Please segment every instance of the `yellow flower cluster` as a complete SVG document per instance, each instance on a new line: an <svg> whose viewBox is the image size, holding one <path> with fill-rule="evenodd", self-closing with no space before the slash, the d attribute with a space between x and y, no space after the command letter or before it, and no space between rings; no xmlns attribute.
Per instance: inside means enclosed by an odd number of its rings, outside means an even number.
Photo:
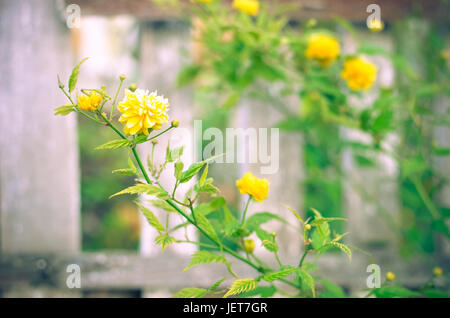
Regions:
<svg viewBox="0 0 450 318"><path fill-rule="evenodd" d="M234 0L233 3L233 8L240 11L244 12L250 15L256 16L258 14L259 10L259 1L255 0Z"/></svg>
<svg viewBox="0 0 450 318"><path fill-rule="evenodd" d="M341 77L347 81L347 85L353 90L368 90L372 86L376 79L377 75L377 69L375 65L361 58L352 58L347 60L344 64L344 68L341 73Z"/></svg>
<svg viewBox="0 0 450 318"><path fill-rule="evenodd" d="M133 135L142 133L148 136L149 132L149 129L161 129L163 124L168 121L168 117L167 112L169 108L168 100L162 96L158 96L156 92L150 93L141 89L137 89L134 91L126 90L124 100L119 103L118 108L122 114L119 120L122 124L125 124L124 131L126 134Z"/></svg>
<svg viewBox="0 0 450 318"><path fill-rule="evenodd" d="M306 57L309 59L313 59L318 61L321 65L325 67L329 65L338 57L340 52L340 48L339 44L337 40L331 36L323 34L312 34L308 39L308 45L306 51Z"/></svg>
<svg viewBox="0 0 450 318"><path fill-rule="evenodd" d="M83 110L86 111L94 111L98 109L100 107L102 99L102 96L97 93L94 90L89 96L83 95L78 97L78 107Z"/></svg>
<svg viewBox="0 0 450 318"><path fill-rule="evenodd" d="M253 176L252 172L248 172L243 175L243 177L235 182L241 194L248 194L252 196L256 201L261 202L268 197L269 184L268 180L264 179L260 179Z"/></svg>

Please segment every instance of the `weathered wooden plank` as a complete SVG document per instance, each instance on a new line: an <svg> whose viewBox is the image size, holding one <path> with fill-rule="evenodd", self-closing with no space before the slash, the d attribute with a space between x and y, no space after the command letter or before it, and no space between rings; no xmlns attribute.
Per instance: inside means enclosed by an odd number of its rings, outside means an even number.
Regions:
<svg viewBox="0 0 450 318"><path fill-rule="evenodd" d="M340 16L353 21L357 21L361 22L365 21L368 15L366 12L366 7L374 1L370 0L284 0L275 2L297 5L296 9L292 8L292 10L287 14L296 19L307 19L311 18L322 19L329 19L335 15ZM164 19L178 17L186 12L170 8L166 8L156 5L153 1L133 0L75 0L69 2L79 4L81 8L82 15L106 15L129 14L140 18L153 19ZM443 1L435 0L379 0L375 2L381 7L382 20L389 21L406 16L412 12L421 11L427 17L444 21L448 20L448 12ZM182 0L181 2L187 5L191 4L191 0ZM231 0L226 1L231 3Z"/></svg>
<svg viewBox="0 0 450 318"><path fill-rule="evenodd" d="M189 263L189 258L167 252L157 257L151 257L145 258L133 253L92 253L56 255L27 255L7 254L0 256L0 290L7 291L22 284L29 284L33 287L59 289L62 294L68 294L74 290L67 287L66 281L69 274L66 270L69 264L76 264L80 266L81 272L81 292L86 292L98 290L136 290L140 289L153 290L166 290L173 291L186 287L207 287L221 277L229 277L225 285L230 283L232 279L223 265L219 264L200 265L183 272L183 268ZM366 270L370 260L362 254L355 254L351 263L344 255L326 255L319 260L318 264L321 269L317 274L343 286L354 293L366 288L366 281L369 274ZM373 257L380 266L382 276L388 271L395 271L400 282L414 287L424 283L430 276L421 262L417 261L407 262L396 261L388 256L377 255ZM234 263L233 268L240 277L255 277L255 271L242 263Z"/></svg>

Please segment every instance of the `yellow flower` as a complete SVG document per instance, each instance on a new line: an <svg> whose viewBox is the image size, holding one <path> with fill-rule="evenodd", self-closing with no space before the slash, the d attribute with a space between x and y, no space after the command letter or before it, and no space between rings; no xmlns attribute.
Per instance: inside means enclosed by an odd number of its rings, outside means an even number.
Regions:
<svg viewBox="0 0 450 318"><path fill-rule="evenodd" d="M83 110L88 111L94 111L96 110L100 107L102 99L102 96L93 91L89 96L83 95L78 97L78 107Z"/></svg>
<svg viewBox="0 0 450 318"><path fill-rule="evenodd" d="M349 87L354 90L366 90L370 88L374 83L376 79L377 75L377 69L375 65L361 58L353 58L347 60L344 64L344 68L341 73L341 77L346 80Z"/></svg>
<svg viewBox="0 0 450 318"><path fill-rule="evenodd" d="M136 89L135 91L127 90L125 92L125 97L122 102L119 103L118 108L122 114L119 120L122 124L125 124L124 131L126 134L133 135L142 133L148 136L149 132L148 129L161 129L163 124L168 121L168 117L167 112L169 108L168 100L162 96L158 96L156 92L150 93L141 89Z"/></svg>
<svg viewBox="0 0 450 318"><path fill-rule="evenodd" d="M395 274L391 272L387 272L386 275L386 279L390 281L393 281L395 278Z"/></svg>
<svg viewBox="0 0 450 318"><path fill-rule="evenodd" d="M308 39L308 46L305 54L308 59L313 59L318 61L321 65L325 67L331 64L338 56L340 51L340 47L338 41L334 38L328 35L322 34L312 34Z"/></svg>
<svg viewBox="0 0 450 318"><path fill-rule="evenodd" d="M256 16L258 14L259 10L259 1L255 0L234 0L233 3L233 7L237 10L244 12L250 15Z"/></svg>
<svg viewBox="0 0 450 318"><path fill-rule="evenodd" d="M252 196L256 201L261 202L268 197L269 184L268 180L264 179L260 179L253 176L252 172L246 172L242 178L236 181L236 185L238 188L241 194L248 194Z"/></svg>
<svg viewBox="0 0 450 318"><path fill-rule="evenodd" d="M435 267L433 270L433 274L436 276L440 276L444 273L443 272L442 268L438 267Z"/></svg>
<svg viewBox="0 0 450 318"><path fill-rule="evenodd" d="M368 24L368 26L369 30L375 32L379 32L383 30L384 28L384 22L381 20L373 19L372 18Z"/></svg>
<svg viewBox="0 0 450 318"><path fill-rule="evenodd" d="M211 3L215 0L195 0L192 2L205 3Z"/></svg>
<svg viewBox="0 0 450 318"><path fill-rule="evenodd" d="M255 247L255 241L252 239L247 239L245 240L244 241L244 248L247 253L252 253L254 251Z"/></svg>

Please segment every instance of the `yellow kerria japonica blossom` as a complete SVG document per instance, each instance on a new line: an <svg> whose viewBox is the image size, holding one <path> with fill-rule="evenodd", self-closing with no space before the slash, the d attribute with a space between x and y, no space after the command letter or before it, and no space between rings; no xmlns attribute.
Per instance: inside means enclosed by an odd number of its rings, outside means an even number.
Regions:
<svg viewBox="0 0 450 318"><path fill-rule="evenodd" d="M234 0L233 3L233 8L240 11L244 12L250 15L256 16L258 14L259 10L259 1L255 0Z"/></svg>
<svg viewBox="0 0 450 318"><path fill-rule="evenodd" d="M88 96L84 95L78 96L78 107L83 110L86 111L94 111L98 109L100 107L102 99L102 98L103 97L94 91L89 95Z"/></svg>
<svg viewBox="0 0 450 318"><path fill-rule="evenodd" d="M318 61L321 65L325 67L331 64L338 56L340 52L340 48L339 44L337 40L331 36L323 34L314 34L308 37L308 45L305 54L308 59L313 59Z"/></svg>
<svg viewBox="0 0 450 318"><path fill-rule="evenodd" d="M248 194L252 196L256 201L261 202L268 197L269 184L268 180L264 179L260 179L253 176L252 172L248 172L243 175L243 177L235 182L241 194Z"/></svg>
<svg viewBox="0 0 450 318"><path fill-rule="evenodd" d="M162 125L168 121L168 117L167 112L169 108L169 104L168 100L162 96L158 96L156 91L149 94L149 92L141 89L136 89L134 92L130 90L126 90L124 99L119 103L118 108L122 114L119 120L122 124L125 124L124 131L126 134L133 135L142 133L148 136L149 132L149 129L157 130L162 128Z"/></svg>
<svg viewBox="0 0 450 318"><path fill-rule="evenodd" d="M374 83L376 79L377 75L377 70L376 66L372 63L365 60L361 58L352 58L347 60L344 64L344 68L341 73L341 77L347 81L347 85L353 90L368 90Z"/></svg>
<svg viewBox="0 0 450 318"><path fill-rule="evenodd" d="M441 276L443 273L443 271L441 267L435 267L433 270L433 274L436 276Z"/></svg>
<svg viewBox="0 0 450 318"><path fill-rule="evenodd" d="M215 0L193 0L193 2L204 3L211 3Z"/></svg>

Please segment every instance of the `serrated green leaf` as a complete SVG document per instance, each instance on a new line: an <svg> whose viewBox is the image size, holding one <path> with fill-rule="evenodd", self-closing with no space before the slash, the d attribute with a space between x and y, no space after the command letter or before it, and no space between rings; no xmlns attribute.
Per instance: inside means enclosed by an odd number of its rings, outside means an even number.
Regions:
<svg viewBox="0 0 450 318"><path fill-rule="evenodd" d="M240 297L245 298L252 297L260 295L262 298L266 298L271 297L275 294L277 290L276 287L272 286L259 286L253 290L246 292L242 293L237 297L242 298Z"/></svg>
<svg viewBox="0 0 450 318"><path fill-rule="evenodd" d="M112 173L124 175L131 176L135 175L137 173L134 170L127 168L123 169L116 169L112 171Z"/></svg>
<svg viewBox="0 0 450 318"><path fill-rule="evenodd" d="M332 241L328 243L328 244L338 248L348 255L350 262L352 258L352 253L350 248L346 245L345 244L334 241Z"/></svg>
<svg viewBox="0 0 450 318"><path fill-rule="evenodd" d="M185 271L196 265L202 264L217 263L222 263L226 264L227 262L225 258L223 256L215 254L211 252L207 251L200 251L196 252L192 255L190 264L182 271Z"/></svg>
<svg viewBox="0 0 450 318"><path fill-rule="evenodd" d="M196 214L196 218L198 226L209 236L213 239L213 240L218 241L218 237L217 234L209 220L203 215L201 214Z"/></svg>
<svg viewBox="0 0 450 318"><path fill-rule="evenodd" d="M284 208L285 207L292 213L293 213L296 218L303 224L304 224L304 221L303 220L297 212L287 205L284 204Z"/></svg>
<svg viewBox="0 0 450 318"><path fill-rule="evenodd" d="M165 191L159 187L154 185L142 184L136 184L125 189L110 196L110 198L111 198L118 195L127 194L144 194L153 195L158 194Z"/></svg>
<svg viewBox="0 0 450 318"><path fill-rule="evenodd" d="M174 165L174 175L177 180L179 180L180 179L182 175L182 171L184 166L183 162L179 161L177 161Z"/></svg>
<svg viewBox="0 0 450 318"><path fill-rule="evenodd" d="M274 241L270 240L264 240L263 239L262 244L268 251L275 252L279 251L278 250L278 246Z"/></svg>
<svg viewBox="0 0 450 318"><path fill-rule="evenodd" d="M346 221L346 219L345 218L335 217L320 217L322 218L317 218L310 222L310 225L315 226L326 223L333 221Z"/></svg>
<svg viewBox="0 0 450 318"><path fill-rule="evenodd" d="M262 277L265 281L270 282L274 281L289 275L297 271L297 270L301 270L298 268L292 267L288 267L286 268L266 274Z"/></svg>
<svg viewBox="0 0 450 318"><path fill-rule="evenodd" d="M301 279L302 283L303 284L310 290L311 290L313 297L315 297L315 284L314 279L310 274L305 271L301 269L300 269L296 271L297 276Z"/></svg>
<svg viewBox="0 0 450 318"><path fill-rule="evenodd" d="M183 172L181 177L180 179L180 183L184 183L187 182L198 173L205 164L204 162L200 162L190 165L190 166L187 170Z"/></svg>
<svg viewBox="0 0 450 318"><path fill-rule="evenodd" d="M123 139L119 139L117 140L113 140L99 146L95 148L96 150L109 149L116 149L130 146L131 144L131 142L127 140Z"/></svg>
<svg viewBox="0 0 450 318"><path fill-rule="evenodd" d="M73 69L69 79L68 86L69 92L72 92L76 86L77 81L79 73L79 70L80 66L89 58L85 58L79 62Z"/></svg>
<svg viewBox="0 0 450 318"><path fill-rule="evenodd" d="M178 211L166 202L167 201L161 200L150 200L148 201L152 203L152 205L158 208L160 208L168 212L176 212Z"/></svg>
<svg viewBox="0 0 450 318"><path fill-rule="evenodd" d="M259 226L269 221L273 220L277 220L281 222L286 224L287 223L284 219L277 215L273 214L269 212L260 212L253 214L247 219L245 223L245 227L251 232L255 231Z"/></svg>
<svg viewBox="0 0 450 318"><path fill-rule="evenodd" d="M198 288L184 288L175 294L172 298L201 298L208 293L206 289Z"/></svg>
<svg viewBox="0 0 450 318"><path fill-rule="evenodd" d="M54 109L54 113L55 117L57 115L65 116L75 111L75 110L73 106L68 104L66 105L65 105L58 107Z"/></svg>
<svg viewBox="0 0 450 318"><path fill-rule="evenodd" d="M215 291L227 278L226 276L225 278L221 279L213 284L213 286L212 284L208 290L210 293Z"/></svg>
<svg viewBox="0 0 450 318"><path fill-rule="evenodd" d="M154 213L150 211L150 210L139 203L137 202L135 202L137 206L141 209L144 215L148 221L151 226L156 229L160 233L165 231L165 230L164 226L160 223L158 219L154 214Z"/></svg>
<svg viewBox="0 0 450 318"><path fill-rule="evenodd" d="M238 279L233 282L231 287L224 296L224 298L234 295L253 290L257 287L257 281L254 279Z"/></svg>
<svg viewBox="0 0 450 318"><path fill-rule="evenodd" d="M172 237L165 233L158 235L155 239L155 243L156 243L161 246L162 251L164 251L167 246L177 241L176 240L176 239Z"/></svg>

